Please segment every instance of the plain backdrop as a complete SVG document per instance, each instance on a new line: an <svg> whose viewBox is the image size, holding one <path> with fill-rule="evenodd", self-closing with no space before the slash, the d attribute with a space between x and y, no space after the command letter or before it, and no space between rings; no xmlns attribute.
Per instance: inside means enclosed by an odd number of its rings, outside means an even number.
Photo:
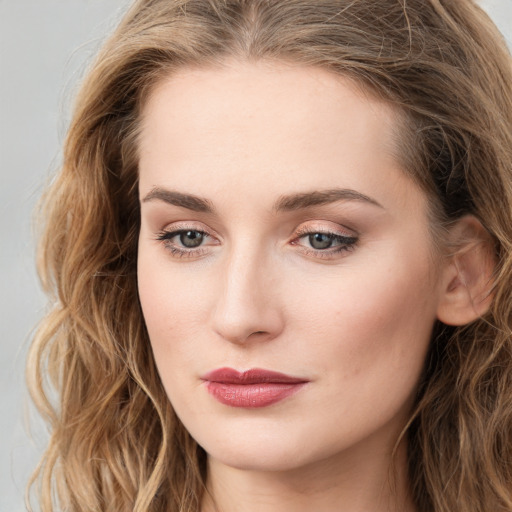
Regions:
<svg viewBox="0 0 512 512"><path fill-rule="evenodd" d="M31 215L45 182L60 163L60 149L69 120L71 103L85 66L91 59L130 3L130 0L0 0L0 269L0 433L0 512L24 511L24 490L30 473L35 466L47 440L45 428L30 406L24 383L24 364L32 330L45 311L45 304L34 269L34 240L37 235L32 228ZM512 46L512 0L488 0L482 2ZM32 431L29 436L27 425L29 417Z"/></svg>

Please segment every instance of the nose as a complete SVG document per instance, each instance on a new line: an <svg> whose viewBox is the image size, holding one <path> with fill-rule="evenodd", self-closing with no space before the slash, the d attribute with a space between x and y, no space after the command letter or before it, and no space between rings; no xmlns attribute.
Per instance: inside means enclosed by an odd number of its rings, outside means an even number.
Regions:
<svg viewBox="0 0 512 512"><path fill-rule="evenodd" d="M264 257L255 253L249 254L245 252L232 255L225 263L223 270L218 277L220 285L218 297L213 314L213 327L217 334L231 343L242 344L246 343L250 340L270 340L278 336L283 330L284 322L282 309L279 305L278 289L279 284L271 261L266 261Z"/></svg>

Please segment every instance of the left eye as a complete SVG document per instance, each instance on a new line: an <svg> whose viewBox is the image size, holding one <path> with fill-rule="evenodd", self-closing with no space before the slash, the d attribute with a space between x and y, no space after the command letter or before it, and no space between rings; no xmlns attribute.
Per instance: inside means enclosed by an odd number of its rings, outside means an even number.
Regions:
<svg viewBox="0 0 512 512"><path fill-rule="evenodd" d="M304 240L303 245L316 251L322 252L323 251L328 252L329 249L335 252L342 250L347 250L354 246L357 241L357 237L342 235L334 233L322 232L308 232L300 235L297 240Z"/></svg>

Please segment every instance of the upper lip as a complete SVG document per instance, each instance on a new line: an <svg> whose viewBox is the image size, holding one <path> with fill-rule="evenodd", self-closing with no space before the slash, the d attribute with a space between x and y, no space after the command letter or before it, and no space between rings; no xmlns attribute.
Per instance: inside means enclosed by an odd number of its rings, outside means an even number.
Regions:
<svg viewBox="0 0 512 512"><path fill-rule="evenodd" d="M240 385L247 384L269 383L284 384L295 384L307 382L307 379L290 376L282 373L264 369L257 368L251 369L241 372L231 368L219 368L208 373L202 377L202 380L219 383L228 384L236 384Z"/></svg>

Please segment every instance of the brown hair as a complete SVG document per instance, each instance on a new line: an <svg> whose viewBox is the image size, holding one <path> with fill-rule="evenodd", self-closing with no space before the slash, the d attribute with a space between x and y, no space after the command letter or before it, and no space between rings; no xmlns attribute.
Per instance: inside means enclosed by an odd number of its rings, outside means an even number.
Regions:
<svg viewBox="0 0 512 512"><path fill-rule="evenodd" d="M183 66L211 64L226 58L287 60L348 76L400 109L405 120L401 135L403 164L428 195L439 226L470 212L482 222L494 240L497 260L491 309L482 319L461 328L437 325L414 412L407 427L410 477L414 499L420 512L512 512L512 68L504 42L489 18L470 0L275 0L137 0L99 54L81 90L65 145L63 166L44 199L41 216L45 223L39 254L39 272L53 306L37 332L28 360L28 379L33 398L52 429L50 443L34 478L39 480L41 509L46 512L61 508L70 511L199 511L204 488L205 456L175 416L157 373L137 296L136 267L139 220L137 192L137 125L145 99L158 79Z"/></svg>

